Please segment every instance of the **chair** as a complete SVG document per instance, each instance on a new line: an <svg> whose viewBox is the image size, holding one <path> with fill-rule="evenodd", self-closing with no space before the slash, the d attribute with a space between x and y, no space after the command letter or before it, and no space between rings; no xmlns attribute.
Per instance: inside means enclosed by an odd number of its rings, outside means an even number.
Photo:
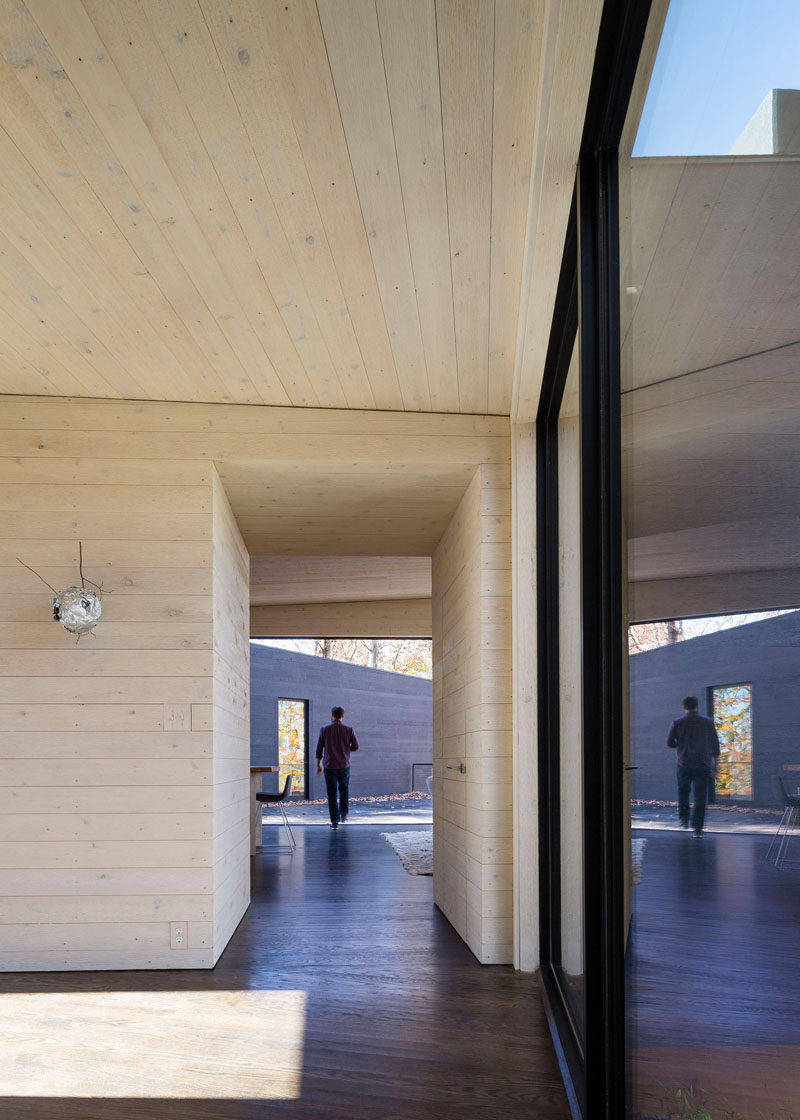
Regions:
<svg viewBox="0 0 800 1120"><path fill-rule="evenodd" d="M793 795L788 792L784 778L779 774L772 774L773 789L777 799L784 808L781 820L765 857L767 861L772 861L776 867L781 868L787 864L786 854L792 830L800 824L800 794Z"/></svg>
<svg viewBox="0 0 800 1120"><path fill-rule="evenodd" d="M290 796L293 776L290 772L286 779L282 792L278 793L272 793L256 792L256 801L268 804L277 804L290 840L289 846L290 850L294 850L296 843L284 809L283 802ZM277 850L286 848L286 845L278 844L265 849L262 845L262 850Z"/></svg>

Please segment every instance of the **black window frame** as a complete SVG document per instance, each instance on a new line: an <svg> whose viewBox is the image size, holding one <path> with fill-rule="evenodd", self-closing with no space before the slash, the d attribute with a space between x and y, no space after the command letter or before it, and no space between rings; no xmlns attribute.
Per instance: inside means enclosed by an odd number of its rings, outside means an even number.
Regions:
<svg viewBox="0 0 800 1120"><path fill-rule="evenodd" d="M575 1120L620 1120L628 1110L626 1067L624 947L625 928L624 829L622 537L618 150L650 12L650 0L607 0L603 8L575 186L556 297L537 420L537 505L540 840L541 861L540 896L541 976L545 1007ZM576 337L579 341L580 419L582 652L585 1029L581 1038L566 1002L558 977L560 942L558 565L558 412Z"/></svg>

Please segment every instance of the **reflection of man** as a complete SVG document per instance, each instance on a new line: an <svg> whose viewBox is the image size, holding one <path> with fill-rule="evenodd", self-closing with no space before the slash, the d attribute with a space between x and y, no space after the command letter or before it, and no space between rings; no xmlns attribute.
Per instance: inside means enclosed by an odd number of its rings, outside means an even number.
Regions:
<svg viewBox="0 0 800 1120"><path fill-rule="evenodd" d="M712 719L698 714L698 701L696 697L688 696L683 699L682 704L685 714L671 725L666 742L667 747L677 749L678 812L682 828L689 828L689 807L690 793L693 789L694 807L691 824L696 838L702 837L710 775L716 773L720 751L718 736Z"/></svg>
<svg viewBox="0 0 800 1120"><path fill-rule="evenodd" d="M332 709L332 722L322 727L320 731L316 752L318 774L324 773L326 785L331 826L334 830L338 829L339 822L344 822L348 814L348 800L351 751L357 751L359 747L353 728L343 724L344 708L337 706Z"/></svg>

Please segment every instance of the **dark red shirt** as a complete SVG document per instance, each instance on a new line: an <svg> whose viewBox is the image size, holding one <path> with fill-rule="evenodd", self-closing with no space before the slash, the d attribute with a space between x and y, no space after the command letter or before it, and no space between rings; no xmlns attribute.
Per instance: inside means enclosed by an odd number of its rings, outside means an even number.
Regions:
<svg viewBox="0 0 800 1120"><path fill-rule="evenodd" d="M316 759L322 759L323 769L344 769L350 766L350 751L357 751L359 747L353 728L343 724L340 720L335 720L321 728L316 750Z"/></svg>
<svg viewBox="0 0 800 1120"><path fill-rule="evenodd" d="M677 764L696 768L711 767L720 753L720 747L715 725L711 719L693 711L674 721L670 728L666 742L667 747L677 749Z"/></svg>

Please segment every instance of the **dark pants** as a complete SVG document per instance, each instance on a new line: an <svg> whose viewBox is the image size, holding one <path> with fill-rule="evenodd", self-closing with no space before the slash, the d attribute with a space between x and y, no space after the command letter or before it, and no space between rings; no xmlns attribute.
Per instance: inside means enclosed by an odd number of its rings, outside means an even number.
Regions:
<svg viewBox="0 0 800 1120"><path fill-rule="evenodd" d="M332 823L338 823L340 819L344 819L348 813L348 795L350 771L350 767L345 768L324 768L324 774L327 792L330 819Z"/></svg>
<svg viewBox="0 0 800 1120"><path fill-rule="evenodd" d="M704 823L708 792L710 772L708 767L698 767L686 766L678 764L677 769L678 797L678 811L681 822L686 824L689 820L689 806L690 792L693 792L694 808L691 824L695 831L702 831Z"/></svg>

